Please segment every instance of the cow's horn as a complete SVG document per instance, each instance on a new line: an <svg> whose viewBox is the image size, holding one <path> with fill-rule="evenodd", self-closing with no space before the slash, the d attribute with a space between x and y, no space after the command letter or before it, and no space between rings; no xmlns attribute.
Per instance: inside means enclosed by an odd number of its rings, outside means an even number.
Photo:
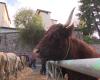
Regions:
<svg viewBox="0 0 100 80"><path fill-rule="evenodd" d="M68 21L64 24L66 25L64 25L67 29L72 19L73 14L75 9L75 7L74 7L71 12L69 16Z"/></svg>

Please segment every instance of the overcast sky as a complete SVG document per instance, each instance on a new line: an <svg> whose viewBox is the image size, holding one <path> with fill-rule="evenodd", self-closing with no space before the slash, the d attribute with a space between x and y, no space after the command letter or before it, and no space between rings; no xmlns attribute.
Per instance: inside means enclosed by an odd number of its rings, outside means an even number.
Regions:
<svg viewBox="0 0 100 80"><path fill-rule="evenodd" d="M80 0L0 0L0 2L5 2L7 5L9 15L12 22L13 23L14 15L15 15L18 10L18 9L25 8L29 8L34 10L41 9L46 10L51 12L51 19L55 19L58 20L59 23L63 23L63 25L66 21L69 15L69 14L74 7L76 7L73 18L73 19L76 23L77 18L76 20L75 14L79 13L78 12L78 7L79 3L77 2ZM14 25L12 23L12 25L13 27ZM97 36L97 32L95 35Z"/></svg>
<svg viewBox="0 0 100 80"><path fill-rule="evenodd" d="M0 0L1 1L8 3L7 4L8 10L10 17L11 20L15 19L14 18L14 16L18 9L23 8L30 8L34 10L41 9L46 10L51 12L51 18L54 19L58 20L58 22L63 23L65 23L69 14L74 7L76 7L76 9L74 13L77 13L78 1L80 0Z"/></svg>

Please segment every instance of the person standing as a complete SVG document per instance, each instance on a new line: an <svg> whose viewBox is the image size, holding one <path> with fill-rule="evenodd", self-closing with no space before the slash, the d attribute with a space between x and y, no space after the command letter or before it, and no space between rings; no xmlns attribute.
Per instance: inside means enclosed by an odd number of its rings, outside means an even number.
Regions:
<svg viewBox="0 0 100 80"><path fill-rule="evenodd" d="M40 74L45 75L46 75L46 59L42 58L41 59L41 65Z"/></svg>
<svg viewBox="0 0 100 80"><path fill-rule="evenodd" d="M31 67L35 69L36 69L36 62L37 56L34 54L32 54L31 61Z"/></svg>

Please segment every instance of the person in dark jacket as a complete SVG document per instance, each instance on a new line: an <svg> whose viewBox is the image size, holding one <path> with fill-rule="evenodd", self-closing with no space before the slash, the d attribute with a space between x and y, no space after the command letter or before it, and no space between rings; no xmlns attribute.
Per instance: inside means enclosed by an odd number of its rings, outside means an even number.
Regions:
<svg viewBox="0 0 100 80"><path fill-rule="evenodd" d="M36 69L36 56L37 55L34 54L30 55L29 66L30 67L33 69Z"/></svg>
<svg viewBox="0 0 100 80"><path fill-rule="evenodd" d="M46 73L46 60L42 58L41 61L41 65L40 74L45 75Z"/></svg>

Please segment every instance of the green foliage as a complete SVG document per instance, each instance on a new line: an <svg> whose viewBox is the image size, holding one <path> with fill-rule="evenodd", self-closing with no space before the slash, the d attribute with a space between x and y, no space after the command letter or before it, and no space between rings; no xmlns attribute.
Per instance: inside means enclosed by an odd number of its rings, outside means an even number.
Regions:
<svg viewBox="0 0 100 80"><path fill-rule="evenodd" d="M83 40L88 43L93 43L93 40L89 37L91 36L83 36Z"/></svg>
<svg viewBox="0 0 100 80"><path fill-rule="evenodd" d="M86 22L82 20L81 19L79 25L79 29L82 33L83 31L83 35L89 35L88 30L89 30L87 26L86 28Z"/></svg>
<svg viewBox="0 0 100 80"><path fill-rule="evenodd" d="M100 38L99 40L97 39L93 39L89 37L91 36L86 35L88 36L83 36L83 40L88 43L91 44L100 44Z"/></svg>
<svg viewBox="0 0 100 80"><path fill-rule="evenodd" d="M17 28L24 27L26 27L27 23L29 23L32 19L34 16L34 11L30 9L27 9L23 8L21 9L16 13L14 23Z"/></svg>
<svg viewBox="0 0 100 80"><path fill-rule="evenodd" d="M44 34L44 29L42 25L42 20L40 16L35 15L33 11L29 9L30 10L25 9L21 9L16 15L15 20L15 24L19 31L19 37L22 43L22 44L27 45L28 45L32 48L37 44Z"/></svg>
<svg viewBox="0 0 100 80"><path fill-rule="evenodd" d="M92 11L91 11L90 2L91 0L80 0L81 5L80 5L80 11L81 11L81 13L79 13L79 18L80 18L80 20L85 22L85 26L84 27L90 27L86 29L88 30L88 34L92 34L92 32L91 31L93 31L93 29L92 29L91 24L93 22L93 19L92 19L93 17L91 16ZM89 29L89 30L88 29Z"/></svg>
<svg viewBox="0 0 100 80"><path fill-rule="evenodd" d="M100 15L96 14L93 14L95 13L93 12L98 13L98 10L100 13L99 8L100 10L100 0L80 0L79 2L81 3L79 8L80 12L78 15L80 20L80 21L84 21L85 22L85 26L82 27L85 27L85 31L86 29L88 33L87 35L91 35L94 31L95 30L97 29L97 31L100 31L97 26L96 23L97 23L96 20L97 16L100 16ZM83 25L79 25L81 26ZM94 15L95 15L95 16L94 17ZM87 27L88 28L86 28L86 27Z"/></svg>

